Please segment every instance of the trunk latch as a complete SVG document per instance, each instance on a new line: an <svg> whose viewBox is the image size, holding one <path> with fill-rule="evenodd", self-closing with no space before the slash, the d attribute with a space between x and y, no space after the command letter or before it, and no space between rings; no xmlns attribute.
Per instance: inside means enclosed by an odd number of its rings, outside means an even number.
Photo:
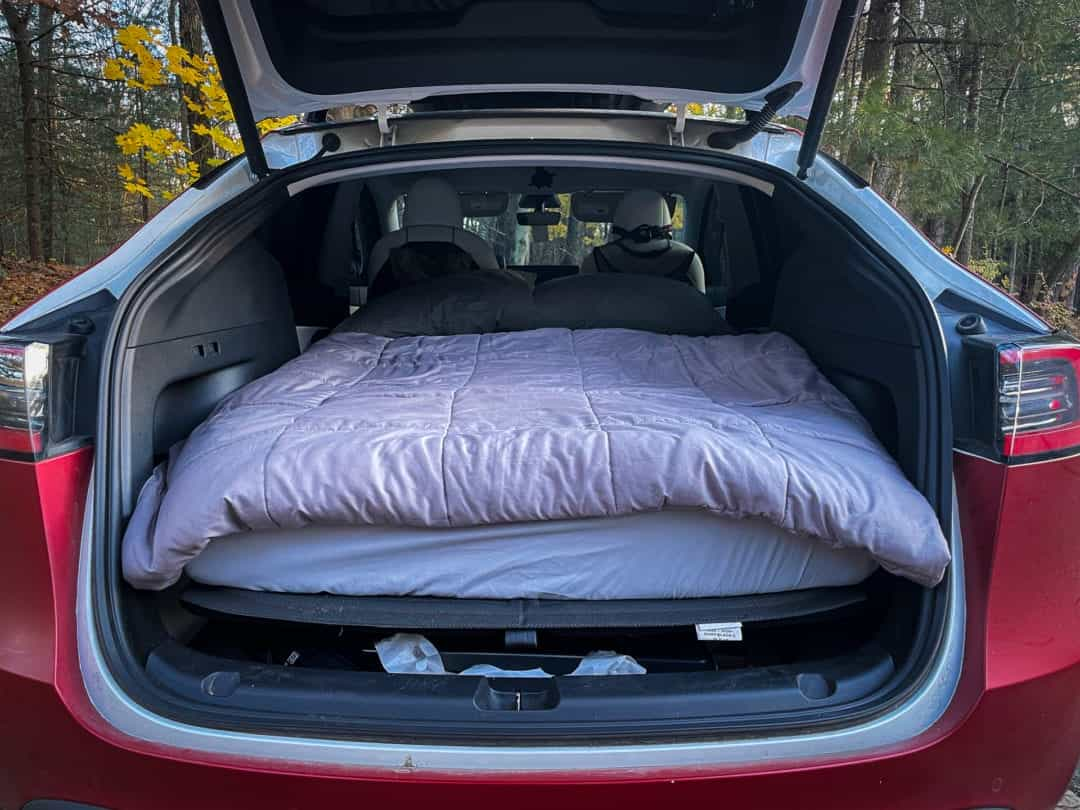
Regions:
<svg viewBox="0 0 1080 810"><path fill-rule="evenodd" d="M559 702L559 693L555 678L489 678L485 677L481 679L474 697L474 703L478 709L486 711L524 711L555 709Z"/></svg>

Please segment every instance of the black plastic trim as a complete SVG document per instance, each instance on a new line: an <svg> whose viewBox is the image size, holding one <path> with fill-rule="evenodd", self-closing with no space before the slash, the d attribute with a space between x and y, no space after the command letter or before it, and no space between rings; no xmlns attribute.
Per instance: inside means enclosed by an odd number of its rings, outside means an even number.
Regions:
<svg viewBox="0 0 1080 810"><path fill-rule="evenodd" d="M593 600L475 599L394 596L388 597L363 597L326 594L294 594L192 585L181 595L181 601L195 610L229 616L326 625L401 629L456 629L676 627L711 622L759 622L819 616L866 602L866 592L857 586L718 598Z"/></svg>
<svg viewBox="0 0 1080 810"><path fill-rule="evenodd" d="M251 170L259 179L270 173L255 119L252 112L236 57L219 2L212 0L198 0L205 30L217 62L223 85L229 98L239 132Z"/></svg>
<svg viewBox="0 0 1080 810"><path fill-rule="evenodd" d="M113 408L103 406L113 400L118 348L126 344L130 308L157 282L179 275L208 255L222 255L243 237L237 234L238 225L267 218L285 198L285 185L305 178L339 170L391 162L460 157L535 154L596 155L669 161L726 169L789 188L794 194L828 214L890 271L882 278L903 293L902 300L913 303L923 332L919 340L927 349L929 390L927 446L932 449L926 495L937 512L947 537L952 533L951 415L947 399L949 383L937 316L923 290L892 256L868 237L848 215L779 168L733 155L664 146L583 141L512 140L389 147L337 155L274 173L273 180L257 184L225 207L206 215L138 277L121 300L109 334L101 383L102 408L95 470L94 537L106 546L95 555L91 577L92 603L101 606L92 617L106 663L121 690L146 709L175 720L248 732L305 733L299 718L281 714L239 718L235 713L213 713L167 696L146 677L146 671L132 649L118 605L120 525L116 525L116 491L105 472L112 468ZM794 717L755 717L752 729L758 736L796 728L801 731L844 727L881 716L923 686L943 634L949 594L949 573L944 582L923 596L912 653L880 690L852 704ZM668 738L715 738L739 729L714 718L711 724L679 723L649 733ZM430 728L403 721L396 727L411 740L432 733ZM639 743L644 739L639 727L621 739ZM352 727L345 734L353 739L367 737L370 732Z"/></svg>
<svg viewBox="0 0 1080 810"><path fill-rule="evenodd" d="M824 60L797 159L797 177L804 180L816 157L834 92L859 15L861 3L856 0L842 0Z"/></svg>
<svg viewBox="0 0 1080 810"><path fill-rule="evenodd" d="M155 683L185 703L199 705L218 717L247 711L280 716L283 705L300 707L289 719L293 733L335 737L349 734L349 727L361 722L373 738L389 741L503 743L509 735L522 744L565 742L569 735L595 740L636 739L645 735L667 737L677 728L707 733L725 718L731 729L746 732L771 722L790 726L794 717L820 715L861 700L885 684L895 671L891 656L875 643L838 658L746 669L600 677L500 678L455 675L410 675L323 669L241 662L207 655L168 641L151 653L146 670ZM533 694L550 687L545 703L525 712L488 701L490 690ZM401 722L409 714L441 719L439 734ZM615 704L616 717L599 720Z"/></svg>

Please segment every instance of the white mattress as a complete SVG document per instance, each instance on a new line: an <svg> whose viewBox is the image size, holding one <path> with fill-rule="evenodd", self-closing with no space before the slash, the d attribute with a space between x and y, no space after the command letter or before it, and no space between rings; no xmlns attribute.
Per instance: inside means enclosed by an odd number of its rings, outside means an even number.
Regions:
<svg viewBox="0 0 1080 810"><path fill-rule="evenodd" d="M296 530L257 531L214 539L185 569L192 579L205 584L267 591L372 596L430 596L466 598L657 599L732 596L856 584L872 573L878 564L862 549L835 549L818 540L789 533L764 520L728 518L701 510L673 509L625 516L478 526L465 528L356 527L312 527Z"/></svg>

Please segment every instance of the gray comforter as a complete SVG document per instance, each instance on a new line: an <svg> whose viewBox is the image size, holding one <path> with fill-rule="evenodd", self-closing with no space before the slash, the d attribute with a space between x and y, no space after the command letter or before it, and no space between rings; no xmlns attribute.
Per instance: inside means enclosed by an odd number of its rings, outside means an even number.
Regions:
<svg viewBox="0 0 1080 810"><path fill-rule="evenodd" d="M159 589L176 582L184 566L214 538L241 532L319 524L458 526L616 515L672 507L700 508L731 516L756 516L834 546L867 549L886 569L927 586L940 581L950 556L936 517L846 398L827 382L797 343L780 334L684 338L622 329L542 329L524 332L391 339L362 333L336 333L277 370L228 396L144 485L123 543L124 576L136 587Z"/></svg>

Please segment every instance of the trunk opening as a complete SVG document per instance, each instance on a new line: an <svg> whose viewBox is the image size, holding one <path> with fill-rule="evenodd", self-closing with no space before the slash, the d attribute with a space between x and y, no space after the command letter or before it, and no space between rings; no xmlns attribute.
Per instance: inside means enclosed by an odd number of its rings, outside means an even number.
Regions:
<svg viewBox="0 0 1080 810"><path fill-rule="evenodd" d="M229 393L279 367L346 318L361 264L396 216L403 193L420 174L415 170L311 187L291 197L263 190L260 204L233 212L238 221L150 280L130 299L112 372L115 419L100 474L104 548L95 585L109 594L111 614L99 618L128 692L162 714L209 726L368 739L519 741L536 740L678 738L836 725L870 717L912 690L933 654L945 603L944 588L928 589L880 570L855 582L821 589L829 597L809 609L783 597L769 610L742 606L742 641L699 641L693 615L669 622L601 617L566 627L506 622L507 627L441 626L429 619L372 622L350 596L260 609L221 601L222 588L184 580L160 593L136 590L120 579L120 540L143 483L173 444L189 435ZM841 218L790 179L734 159L720 160L771 188L720 180L706 173L558 166L547 151L543 164L445 170L464 194L525 193L542 172L552 175L552 196L596 189L657 188L678 202L679 239L693 246L707 269L705 294L738 331L775 330L793 338L868 422L881 443L949 527L946 393L936 329L915 287L857 239ZM503 213L473 222L472 232L495 243L502 259L538 287L567 273L533 223ZM376 642L397 632L422 632L439 650L448 675L387 675L374 651ZM599 649L633 656L649 674L630 677L567 677L583 656ZM515 669L543 668L553 679L453 675L476 663ZM569 257L591 247L584 222L560 222L581 245L559 244ZM681 600L657 600L657 616ZM200 588L219 600L199 601Z"/></svg>

